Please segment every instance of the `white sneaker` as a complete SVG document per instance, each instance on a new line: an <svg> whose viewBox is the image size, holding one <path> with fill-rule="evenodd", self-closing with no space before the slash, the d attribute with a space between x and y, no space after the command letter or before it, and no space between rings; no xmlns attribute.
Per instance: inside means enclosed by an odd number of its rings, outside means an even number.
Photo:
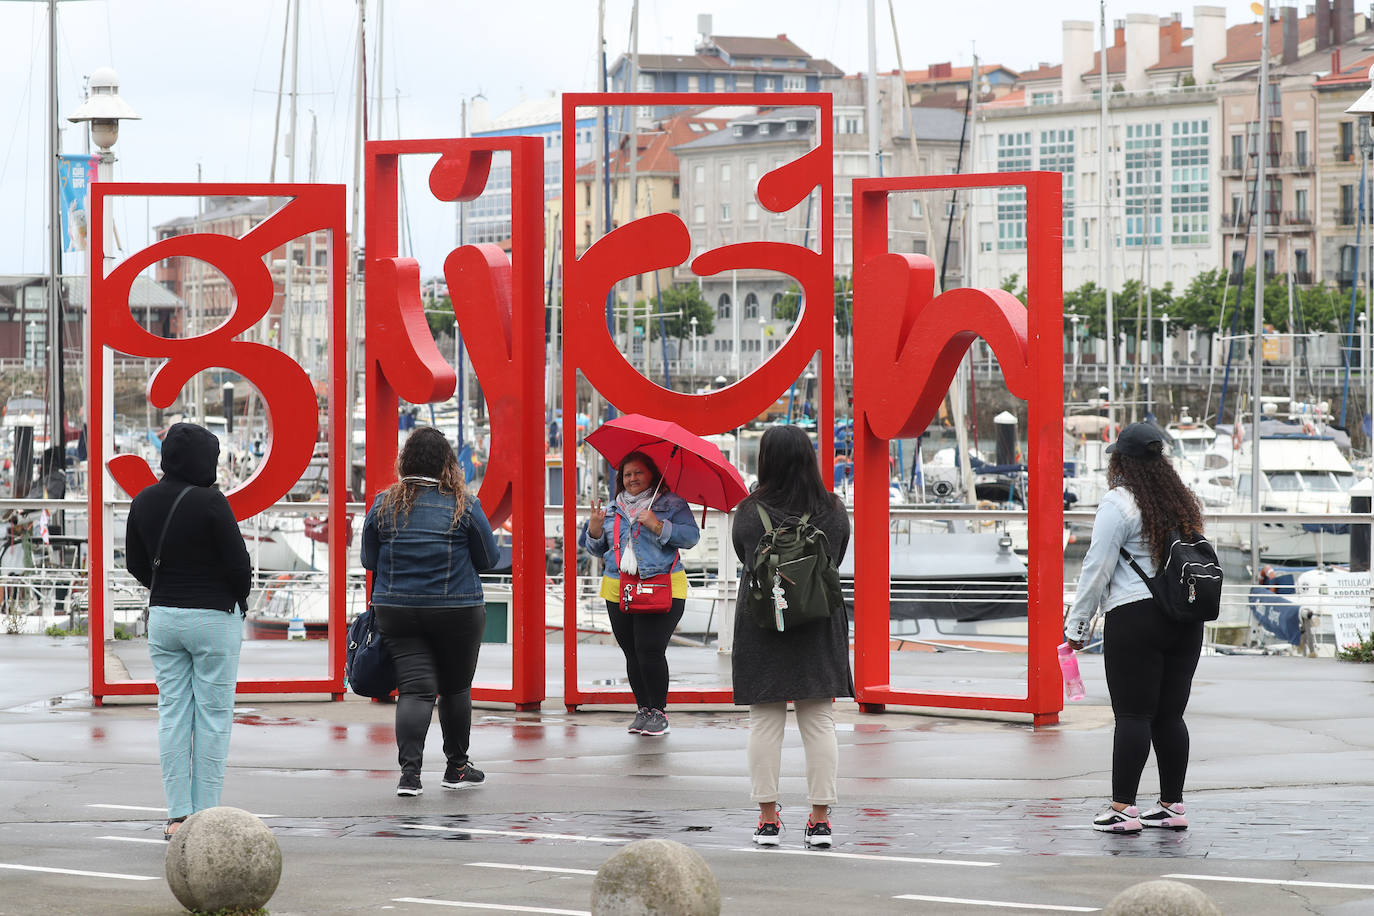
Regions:
<svg viewBox="0 0 1374 916"><path fill-rule="evenodd" d="M1177 830L1186 830L1189 826L1184 802L1178 802L1172 805L1164 805L1161 801L1157 806L1140 815L1140 821L1143 826Z"/></svg>
<svg viewBox="0 0 1374 916"><path fill-rule="evenodd" d="M1142 829L1142 822L1138 807L1132 805L1120 811L1110 806L1095 818L1092 823L1094 829L1102 832L1126 834L1139 833Z"/></svg>

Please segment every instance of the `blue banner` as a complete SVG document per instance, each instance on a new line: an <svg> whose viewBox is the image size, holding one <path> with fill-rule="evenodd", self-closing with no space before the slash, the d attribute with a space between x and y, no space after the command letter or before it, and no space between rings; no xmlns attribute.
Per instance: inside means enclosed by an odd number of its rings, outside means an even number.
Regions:
<svg viewBox="0 0 1374 916"><path fill-rule="evenodd" d="M87 202L89 185L95 180L97 157L89 155L60 155L59 162L60 213L64 252L77 252L86 251L88 247L89 229Z"/></svg>

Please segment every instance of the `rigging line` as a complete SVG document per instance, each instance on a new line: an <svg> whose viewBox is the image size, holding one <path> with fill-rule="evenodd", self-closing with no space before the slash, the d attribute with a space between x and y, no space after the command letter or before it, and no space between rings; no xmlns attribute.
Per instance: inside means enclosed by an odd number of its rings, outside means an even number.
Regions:
<svg viewBox="0 0 1374 916"><path fill-rule="evenodd" d="M276 93L276 100L271 158L269 172L269 182L275 182L281 126L281 113L287 46L290 30L292 4L288 2L283 4L285 11L279 69L279 75Z"/></svg>
<svg viewBox="0 0 1374 916"><path fill-rule="evenodd" d="M413 231L411 225L411 209L408 203L406 194L403 163L404 157L397 157L397 170L399 197L401 212L401 226L403 230L402 249L408 257L414 257ZM397 137L405 137L401 129L401 123L399 105L401 94L398 86L395 91L395 102L394 106Z"/></svg>
<svg viewBox="0 0 1374 916"><path fill-rule="evenodd" d="M3 186L4 179L8 172L9 164L19 132L18 123L18 118L16 117L4 158L0 162L0 186ZM30 106L33 77L36 70L36 56L31 54L29 71L21 98L20 111L26 106ZM31 47L36 38L30 41Z"/></svg>

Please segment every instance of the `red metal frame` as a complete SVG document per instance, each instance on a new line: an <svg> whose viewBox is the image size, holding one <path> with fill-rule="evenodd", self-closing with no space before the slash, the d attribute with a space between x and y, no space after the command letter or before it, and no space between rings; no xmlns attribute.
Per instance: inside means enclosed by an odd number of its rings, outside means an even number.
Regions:
<svg viewBox="0 0 1374 916"><path fill-rule="evenodd" d="M366 337L367 503L394 481L397 444L398 395L415 404L449 399L455 390L456 373L436 348L424 316L418 262L399 256L398 159L403 155L439 155L429 175L429 189L439 201L468 201L479 197L486 185L494 152L509 152L512 178L512 260L497 245L467 245L453 250L445 260L444 271L456 317L488 405L491 422L491 448L479 497L494 527L509 520L513 534L512 685L473 685L474 699L513 703L518 710L538 709L545 692L545 596L543 371L544 305L542 300L544 187L542 140L528 137L376 141L366 143L367 333Z"/></svg>
<svg viewBox="0 0 1374 916"><path fill-rule="evenodd" d="M1064 700L1054 651L1062 630L1062 221L1060 175L1051 171L858 180L853 181L856 273L854 294L855 493L855 568L855 696L864 711L876 712L891 704L1031 713L1035 725L1056 723ZM968 347L981 335L999 359L1009 390L1028 404L1027 432L1031 469L1028 504L1030 530L1028 682L1026 696L908 691L890 687L890 598L888 524L888 439L918 435L931 422ZM1000 289L953 289L934 297L935 270L929 257L891 253L888 248L888 197L894 192L1024 187L1027 210L1027 305Z"/></svg>
<svg viewBox="0 0 1374 916"><path fill-rule="evenodd" d="M238 693L328 693L341 698L344 689L347 453L346 412L338 409L344 398L346 326L338 295L345 289L346 235L344 227L345 189L342 185L239 183L110 183L92 184L92 224L103 227L107 199L132 196L189 198L227 196L286 198L278 210L240 239L206 232L174 236L137 251L105 274L104 232L91 233L87 334L90 551L90 664L92 697L156 694L154 681L108 681L106 673L103 635L106 611L102 586L111 571L104 550L104 505L118 486L131 497L158 479L143 459L133 455L107 456L104 450L107 420L114 413L104 371L112 352L165 359L148 381L148 402L163 409L171 405L192 376L214 366L234 370L254 385L266 405L269 433L267 458L250 479L226 495L237 519L244 520L284 498L310 464L320 412L311 378L290 356L270 346L238 339L268 314L275 290L265 258L286 242L323 230L331 231L328 287L330 310L328 441L330 446L328 514L329 575L328 670L324 677L240 680ZM130 310L129 293L135 276L165 257L194 257L218 268L235 290L235 308L223 324L194 338L161 338L140 327Z"/></svg>
<svg viewBox="0 0 1374 916"><path fill-rule="evenodd" d="M562 370L565 419L575 415L579 372L620 411L669 418L700 436L730 430L756 417L792 385L820 353L820 462L824 469L831 465L834 394L832 100L830 93L581 93L563 95L563 249L565 329ZM580 258L576 255L577 226L574 140L577 108L663 105L682 107L723 105L773 107L780 105L816 107L819 136L817 147L761 177L756 194L761 205L773 212L787 212L819 189L821 215L818 228L819 252L784 242L748 242L710 249L690 261L693 271L702 276L743 268L775 270L793 277L804 291L806 306L788 340L755 371L726 388L701 395L670 391L642 376L618 350L607 329L603 304L612 286L623 278L685 263L691 255L690 233L680 217L670 212L641 217L596 240ZM578 682L576 588L565 588L564 701L569 710L588 703L634 703L631 692L582 689ZM577 437L564 435L564 529L566 543L574 544L579 528L576 512ZM731 703L731 689L671 690L668 698L675 703Z"/></svg>

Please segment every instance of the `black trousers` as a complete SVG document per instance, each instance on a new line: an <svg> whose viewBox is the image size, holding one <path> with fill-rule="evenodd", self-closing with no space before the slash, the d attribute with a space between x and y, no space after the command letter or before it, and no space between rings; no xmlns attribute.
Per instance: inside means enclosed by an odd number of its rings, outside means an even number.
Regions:
<svg viewBox="0 0 1374 916"><path fill-rule="evenodd" d="M401 771L418 774L422 767L424 747L437 699L444 754L449 765L462 766L468 762L472 713L470 693L485 624L484 605L461 607L406 607L375 605L377 624L393 659L398 676L398 699L394 723Z"/></svg>
<svg viewBox="0 0 1374 916"><path fill-rule="evenodd" d="M659 614L626 614L621 611L617 602L606 601L613 634L626 659L628 679L638 707L666 710L669 676L666 652L668 643L685 610L685 598L674 598L668 612Z"/></svg>
<svg viewBox="0 0 1374 916"><path fill-rule="evenodd" d="M1192 679L1199 659L1203 635L1203 623L1179 623L1166 616L1152 598L1116 607L1107 614L1104 635L1104 656L1106 676L1115 719L1112 772L1112 801L1135 805L1141 775L1153 744L1160 780L1160 799L1169 803L1182 800L1189 755L1189 733L1183 717L1190 696Z"/></svg>

